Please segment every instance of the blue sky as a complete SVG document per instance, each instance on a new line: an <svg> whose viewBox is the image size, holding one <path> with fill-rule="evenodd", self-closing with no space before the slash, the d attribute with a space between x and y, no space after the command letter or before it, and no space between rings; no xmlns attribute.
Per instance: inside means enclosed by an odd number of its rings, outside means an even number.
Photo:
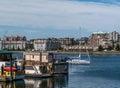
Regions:
<svg viewBox="0 0 120 88"><path fill-rule="evenodd" d="M25 35L28 39L39 38L58 37L56 38L66 37L70 37L79 38L81 33L82 37L83 36L89 36L91 33L100 31L107 32L111 32L116 30L116 31L120 33L120 1L118 0L0 0L0 37L2 37L5 35ZM81 32L80 31L81 28Z"/></svg>

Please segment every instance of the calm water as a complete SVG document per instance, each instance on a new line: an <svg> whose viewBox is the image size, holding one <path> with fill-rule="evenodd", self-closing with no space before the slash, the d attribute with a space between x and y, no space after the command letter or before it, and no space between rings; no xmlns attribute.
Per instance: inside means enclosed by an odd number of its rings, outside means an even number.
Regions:
<svg viewBox="0 0 120 88"><path fill-rule="evenodd" d="M120 55L91 55L91 64L89 65L70 65L69 68L69 75L64 75L52 78L42 79L25 79L20 81L16 81L11 83L0 83L1 88L120 88ZM56 57L65 58L63 57L70 56L77 56L75 55L70 55L64 54L62 55L56 55Z"/></svg>

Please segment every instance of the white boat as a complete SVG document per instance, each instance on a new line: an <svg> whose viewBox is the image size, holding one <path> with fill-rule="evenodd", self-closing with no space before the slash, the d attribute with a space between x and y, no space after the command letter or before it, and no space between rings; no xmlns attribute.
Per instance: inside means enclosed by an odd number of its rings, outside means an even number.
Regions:
<svg viewBox="0 0 120 88"><path fill-rule="evenodd" d="M80 53L78 57L73 57L67 60L66 62L70 63L71 64L90 64L90 58L89 53L86 47L86 43L85 45L86 53L87 54L87 58L82 58ZM82 48L81 46L80 51ZM80 42L79 44L81 45Z"/></svg>
<svg viewBox="0 0 120 88"><path fill-rule="evenodd" d="M81 57L73 57L71 58L66 61L67 62L70 64L78 64L89 65L90 63L90 56L88 56L88 58L81 59Z"/></svg>

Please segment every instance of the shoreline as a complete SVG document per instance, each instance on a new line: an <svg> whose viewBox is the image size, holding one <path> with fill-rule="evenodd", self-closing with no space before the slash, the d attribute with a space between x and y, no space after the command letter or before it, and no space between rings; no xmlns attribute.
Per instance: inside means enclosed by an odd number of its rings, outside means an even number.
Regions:
<svg viewBox="0 0 120 88"><path fill-rule="evenodd" d="M94 52L89 52L90 55L105 55L116 54L120 54L120 51L92 51ZM71 52L59 51L60 52L55 51L51 51L52 53L59 54L80 54L78 53L84 54L88 54L85 52Z"/></svg>
<svg viewBox="0 0 120 88"><path fill-rule="evenodd" d="M103 55L116 54L120 54L120 51L92 51L88 53L91 55ZM56 54L79 54L79 53L83 54L87 54L87 52L82 52L68 51L45 51L48 52ZM28 51L11 51L15 53L21 53L26 52ZM39 52L39 51L38 50L38 52Z"/></svg>

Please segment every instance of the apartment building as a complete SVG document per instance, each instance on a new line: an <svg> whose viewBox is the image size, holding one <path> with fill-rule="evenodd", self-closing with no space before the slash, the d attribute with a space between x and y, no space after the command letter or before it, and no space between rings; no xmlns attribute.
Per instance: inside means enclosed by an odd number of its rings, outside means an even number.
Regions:
<svg viewBox="0 0 120 88"><path fill-rule="evenodd" d="M14 36L4 36L3 40L2 41L2 49L7 49L18 50L22 50L26 49L26 37L25 36L21 36L18 35Z"/></svg>
<svg viewBox="0 0 120 88"><path fill-rule="evenodd" d="M50 38L46 39L42 38L44 39L34 39L34 44L33 42L34 48L34 49L38 51L38 50L41 51L45 51L56 50L60 48L60 44L58 40L59 39L54 38Z"/></svg>
<svg viewBox="0 0 120 88"><path fill-rule="evenodd" d="M104 48L108 48L108 46L112 46L112 42L110 38L110 34L109 33L99 32L95 32L89 36L88 45L89 45L94 48L93 49L93 50L97 50L100 45L104 46L102 47Z"/></svg>

